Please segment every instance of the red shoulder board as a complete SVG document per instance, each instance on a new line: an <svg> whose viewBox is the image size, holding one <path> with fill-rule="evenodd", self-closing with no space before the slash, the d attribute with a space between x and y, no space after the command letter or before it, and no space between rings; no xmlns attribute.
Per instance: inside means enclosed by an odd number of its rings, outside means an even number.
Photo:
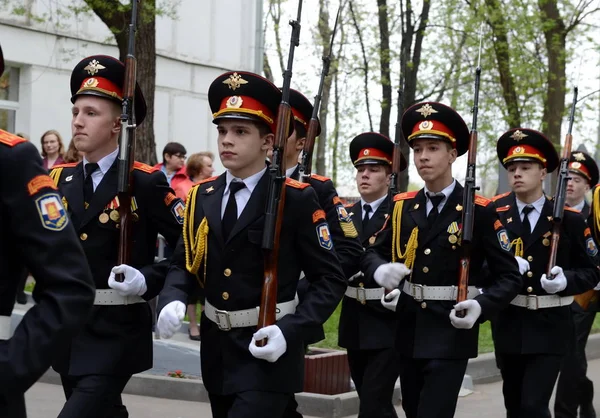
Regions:
<svg viewBox="0 0 600 418"><path fill-rule="evenodd" d="M504 205L506 206L498 207L497 206L496 211L499 212L504 212L509 210L510 209L510 205Z"/></svg>
<svg viewBox="0 0 600 418"><path fill-rule="evenodd" d="M564 209L572 212L580 214L579 213L581 212L579 211L578 210L571 207L565 206Z"/></svg>
<svg viewBox="0 0 600 418"><path fill-rule="evenodd" d="M296 188L301 189L303 189L310 186L309 185L308 183L304 183L288 178L286 178L286 182L285 180L286 185Z"/></svg>
<svg viewBox="0 0 600 418"><path fill-rule="evenodd" d="M311 174L311 178L312 178L319 181L324 182L325 182L331 179L330 178L316 174Z"/></svg>
<svg viewBox="0 0 600 418"><path fill-rule="evenodd" d="M142 171L148 173L152 173L159 170L159 169L140 162L135 161L134 164L133 168L137 170Z"/></svg>
<svg viewBox="0 0 600 418"><path fill-rule="evenodd" d="M394 196L394 201L398 201L403 200L414 198L418 193L418 191L411 191L413 192L408 192L400 193Z"/></svg>
<svg viewBox="0 0 600 418"><path fill-rule="evenodd" d="M476 195L475 198L475 204L485 207L491 202L491 200L479 195Z"/></svg>
<svg viewBox="0 0 600 418"><path fill-rule="evenodd" d="M70 168L75 167L79 164L75 162L76 163L65 163L52 166L51 170L53 170L57 168Z"/></svg>
<svg viewBox="0 0 600 418"><path fill-rule="evenodd" d="M195 185L199 185L212 181L216 180L218 177L219 176L214 176L200 181L195 184Z"/></svg>
<svg viewBox="0 0 600 418"><path fill-rule="evenodd" d="M492 199L491 200L495 202L496 201L499 199L509 195L512 192L508 191L510 192L506 192L502 194L492 197Z"/></svg>
<svg viewBox="0 0 600 418"><path fill-rule="evenodd" d="M26 141L27 140L23 138L5 131L0 129L0 143L4 144L10 147L12 147L22 142Z"/></svg>

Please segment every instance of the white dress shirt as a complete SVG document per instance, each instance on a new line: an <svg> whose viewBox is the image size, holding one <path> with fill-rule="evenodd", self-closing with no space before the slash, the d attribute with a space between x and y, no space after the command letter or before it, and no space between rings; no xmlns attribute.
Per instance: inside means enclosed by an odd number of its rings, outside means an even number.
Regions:
<svg viewBox="0 0 600 418"><path fill-rule="evenodd" d="M520 218L523 223L524 217L523 210L525 206L529 205L533 206L534 209L528 214L528 218L531 226L531 233L535 228L536 224L540 217L546 198L543 194L539 199L534 202L530 204L525 203L516 198L516 202Z"/></svg>
<svg viewBox="0 0 600 418"><path fill-rule="evenodd" d="M109 170L115 161L118 155L119 147L112 152L98 161L99 168L91 174L92 178L93 186L94 192L102 180L104 176ZM88 162L84 155L83 162L83 167L84 179L86 175L85 166Z"/></svg>
<svg viewBox="0 0 600 418"><path fill-rule="evenodd" d="M383 202L386 199L387 195L386 193L385 195L378 199L372 202L367 202L363 199L361 197L361 206L363 214L363 220L364 218L364 207L365 203L370 205L372 209L369 213L368 216L370 220Z"/></svg>
<svg viewBox="0 0 600 418"><path fill-rule="evenodd" d="M438 206L438 213L441 213L446 202L453 191L456 185L456 181L457 180L453 179L452 183L440 192L444 194L444 198L441 201ZM427 196L428 193L433 193L428 190L425 185L424 189L426 197L426 212L427 216L433 208L433 205L431 201Z"/></svg>
<svg viewBox="0 0 600 418"><path fill-rule="evenodd" d="M246 187L240 190L235 194L237 209L237 217L239 218L249 200L254 189L265 172L267 168L266 165L261 171L244 179L235 178L240 181L243 181ZM226 185L222 200L221 211L221 219L224 215L230 192L229 191L229 186L231 182L235 177L228 171L226 171Z"/></svg>

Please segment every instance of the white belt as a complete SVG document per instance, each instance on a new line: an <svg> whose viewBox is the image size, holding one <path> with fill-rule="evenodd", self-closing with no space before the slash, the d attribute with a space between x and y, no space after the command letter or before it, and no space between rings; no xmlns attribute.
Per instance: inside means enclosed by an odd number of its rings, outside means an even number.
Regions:
<svg viewBox="0 0 600 418"><path fill-rule="evenodd" d="M370 288L356 287L348 286L345 292L345 296L356 300L364 304L368 300L380 300L384 293L384 288Z"/></svg>
<svg viewBox="0 0 600 418"><path fill-rule="evenodd" d="M147 302L141 297L136 295L128 296L122 296L112 289L103 289L99 290L96 290L94 305L125 305L141 303Z"/></svg>
<svg viewBox="0 0 600 418"><path fill-rule="evenodd" d="M571 305L574 299L574 296L567 296L563 297L556 295L544 295L540 296L534 295L517 295L509 304L529 309L530 310L567 306Z"/></svg>
<svg viewBox="0 0 600 418"><path fill-rule="evenodd" d="M7 340L11 338L11 317L9 316L0 316L0 340Z"/></svg>
<svg viewBox="0 0 600 418"><path fill-rule="evenodd" d="M457 299L458 290L458 286L431 286L409 283L411 282L405 282L402 291L412 297L415 301L420 302L426 300L446 300L448 301ZM468 286L468 293L467 298L472 299L480 294L479 290L474 286Z"/></svg>
<svg viewBox="0 0 600 418"><path fill-rule="evenodd" d="M258 325L259 307L244 310L228 311L217 309L206 299L203 311L207 318L218 325L219 329L223 331L228 331L233 328L237 328L254 326ZM299 301L297 294L294 299L287 302L276 304L276 319L278 320L288 314L294 313Z"/></svg>

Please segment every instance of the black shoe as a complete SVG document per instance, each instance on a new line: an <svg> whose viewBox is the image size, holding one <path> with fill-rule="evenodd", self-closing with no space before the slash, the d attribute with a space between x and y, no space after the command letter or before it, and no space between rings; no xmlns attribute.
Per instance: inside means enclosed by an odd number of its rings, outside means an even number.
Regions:
<svg viewBox="0 0 600 418"><path fill-rule="evenodd" d="M188 330L189 339L195 341L200 341L200 337L199 333L198 335L193 335L192 336L191 331Z"/></svg>
<svg viewBox="0 0 600 418"><path fill-rule="evenodd" d="M21 293L17 293L16 298L16 302L20 304L27 304L28 302L28 295L23 292L19 292Z"/></svg>
<svg viewBox="0 0 600 418"><path fill-rule="evenodd" d="M580 406L580 410L579 417L582 418L596 418L596 413L592 402L590 402Z"/></svg>

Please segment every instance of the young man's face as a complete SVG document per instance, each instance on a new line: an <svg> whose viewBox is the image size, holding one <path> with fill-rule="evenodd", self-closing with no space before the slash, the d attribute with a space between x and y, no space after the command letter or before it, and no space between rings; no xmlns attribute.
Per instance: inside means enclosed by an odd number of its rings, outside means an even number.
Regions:
<svg viewBox="0 0 600 418"><path fill-rule="evenodd" d="M365 201L370 202L376 200L386 194L389 186L390 176L389 169L387 170L382 164L363 164L358 167L357 170L355 179L358 190L361 196Z"/></svg>
<svg viewBox="0 0 600 418"><path fill-rule="evenodd" d="M451 171L451 167L457 156L456 150L450 147L444 142L439 140L425 139L415 139L412 145L414 163L418 171L419 176L426 182L432 182L442 177Z"/></svg>
<svg viewBox="0 0 600 418"><path fill-rule="evenodd" d="M566 196L568 200L576 204L580 202L584 199L585 194L590 190L589 184L586 178L574 172L570 172L569 174L571 178L567 184L567 192Z"/></svg>
<svg viewBox="0 0 600 418"><path fill-rule="evenodd" d="M78 151L85 153L92 153L110 145L114 143L113 135L120 131L119 110L116 104L107 99L86 95L82 95L77 98L75 103L72 108L72 138Z"/></svg>
<svg viewBox="0 0 600 418"><path fill-rule="evenodd" d="M258 128L253 122L241 119L221 119L218 124L218 149L222 164L230 171L235 172L242 171L246 168L260 163L264 164L266 154L269 148L273 146L273 133L261 136Z"/></svg>
<svg viewBox="0 0 600 418"><path fill-rule="evenodd" d="M520 194L527 194L542 188L542 183L548 171L537 162L519 161L510 164L507 168L509 185L514 192Z"/></svg>
<svg viewBox="0 0 600 418"><path fill-rule="evenodd" d="M164 154L165 164L165 168L170 171L174 171L175 172L179 170L183 167L185 163L186 155L184 154L175 154L171 155L166 153Z"/></svg>

